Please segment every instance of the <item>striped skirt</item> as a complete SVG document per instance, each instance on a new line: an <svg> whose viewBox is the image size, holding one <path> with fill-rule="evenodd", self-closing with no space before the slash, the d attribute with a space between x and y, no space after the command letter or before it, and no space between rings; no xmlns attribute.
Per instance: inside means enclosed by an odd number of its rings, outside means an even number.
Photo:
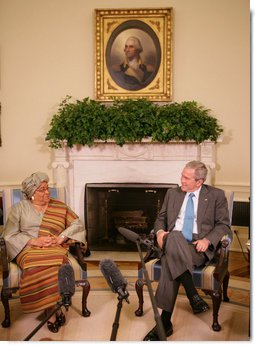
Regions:
<svg viewBox="0 0 255 346"><path fill-rule="evenodd" d="M26 247L18 256L16 261L22 270L22 274L20 282L20 299L23 312L28 313L40 311L50 307L54 307L60 298L58 286L58 272L61 265L68 262L67 255L68 251L61 246L55 246L57 247L45 248L34 248Z"/></svg>

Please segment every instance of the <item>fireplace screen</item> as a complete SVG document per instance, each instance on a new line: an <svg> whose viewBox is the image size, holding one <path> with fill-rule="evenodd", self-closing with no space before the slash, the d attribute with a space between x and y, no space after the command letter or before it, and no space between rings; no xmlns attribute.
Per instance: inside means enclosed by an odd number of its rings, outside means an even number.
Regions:
<svg viewBox="0 0 255 346"><path fill-rule="evenodd" d="M146 238L153 228L155 220L161 208L167 189L178 186L175 184L154 184L122 183L90 183L85 185L85 222L88 238L88 242L90 250L105 251L136 251L136 245L122 236L117 229L119 227L125 227L139 234L142 239Z"/></svg>

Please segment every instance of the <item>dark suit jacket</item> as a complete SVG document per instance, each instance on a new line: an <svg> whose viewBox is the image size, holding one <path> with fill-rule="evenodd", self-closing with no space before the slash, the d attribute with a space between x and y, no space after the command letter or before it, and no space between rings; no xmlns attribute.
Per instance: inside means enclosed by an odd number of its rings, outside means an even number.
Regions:
<svg viewBox="0 0 255 346"><path fill-rule="evenodd" d="M205 237L210 241L213 247L206 251L206 254L209 259L213 258L214 251L210 251L215 249L218 243L224 235L228 234L232 239L232 233L230 225L228 206L224 191L220 189L205 184L202 185L199 197L197 213L197 217L198 239L201 239ZM160 229L169 231L173 231L176 220L181 208L186 193L182 191L180 187L172 189L169 189L166 194L161 210L154 226L155 233Z"/></svg>

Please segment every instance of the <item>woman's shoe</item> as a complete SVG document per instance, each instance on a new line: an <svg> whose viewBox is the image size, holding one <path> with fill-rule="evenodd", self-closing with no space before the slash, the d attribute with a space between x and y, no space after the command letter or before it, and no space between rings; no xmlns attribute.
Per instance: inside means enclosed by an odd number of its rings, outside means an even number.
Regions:
<svg viewBox="0 0 255 346"><path fill-rule="evenodd" d="M58 326L63 326L65 324L66 320L66 318L63 312L61 311L62 312L58 315L56 315L56 322L60 325Z"/></svg>
<svg viewBox="0 0 255 346"><path fill-rule="evenodd" d="M58 321L57 320L54 322L47 321L47 326L49 330L50 331L54 333L57 333L59 330L60 326Z"/></svg>

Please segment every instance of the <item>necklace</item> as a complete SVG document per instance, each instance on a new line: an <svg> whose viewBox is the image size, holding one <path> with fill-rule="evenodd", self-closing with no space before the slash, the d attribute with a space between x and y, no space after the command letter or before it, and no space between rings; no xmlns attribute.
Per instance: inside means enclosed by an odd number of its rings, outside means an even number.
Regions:
<svg viewBox="0 0 255 346"><path fill-rule="evenodd" d="M48 205L43 205L43 206L35 204L32 202L33 207L39 212L44 212L47 208Z"/></svg>

